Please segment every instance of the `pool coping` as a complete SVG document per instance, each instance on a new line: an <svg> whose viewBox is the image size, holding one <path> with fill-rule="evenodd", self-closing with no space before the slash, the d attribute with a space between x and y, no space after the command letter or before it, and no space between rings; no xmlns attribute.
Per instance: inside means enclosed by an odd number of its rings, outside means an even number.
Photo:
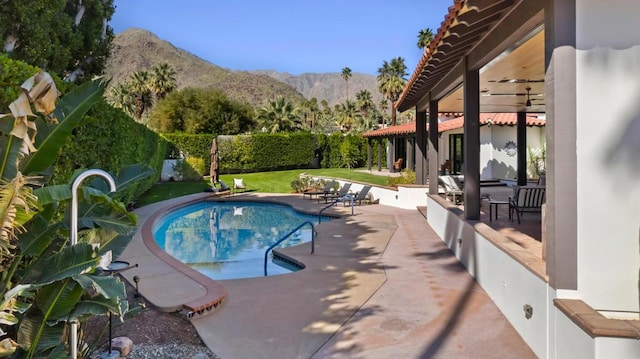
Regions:
<svg viewBox="0 0 640 359"><path fill-rule="evenodd" d="M222 284L206 276L181 262L170 255L158 246L153 235L153 228L157 220L174 210L195 203L205 201L212 197L216 197L216 195L211 195L204 198L191 199L165 206L155 211L142 225L141 232L143 242L149 251L158 258L199 284L207 290L205 295L197 299L189 301L183 304L183 308L187 311L186 315L190 318L197 314L201 315L218 307L226 297L227 293Z"/></svg>

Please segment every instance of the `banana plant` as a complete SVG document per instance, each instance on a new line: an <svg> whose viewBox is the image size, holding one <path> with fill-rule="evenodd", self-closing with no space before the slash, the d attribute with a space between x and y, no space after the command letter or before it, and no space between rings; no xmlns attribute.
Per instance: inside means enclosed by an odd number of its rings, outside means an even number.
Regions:
<svg viewBox="0 0 640 359"><path fill-rule="evenodd" d="M66 342L69 334L68 324L73 321L83 321L93 316L111 313L121 317L127 310L126 292L123 283L115 276L101 276L97 270L100 258L110 252L117 257L128 244L137 225L137 216L128 212L123 204L102 191L100 185L95 183L79 188L78 245L69 246L69 206L71 199L71 182L81 171L76 172L67 185L47 186L46 174L67 137L89 109L102 95L105 84L97 80L78 87L66 96L55 106L58 93L48 73L41 72L23 83L24 93L10 105L11 114L0 115L0 219L0 319L0 357L30 358L45 357L68 358ZM150 169L140 166L131 166L120 171L116 177L119 191L154 172ZM37 115L32 112L31 105L36 109Z"/></svg>

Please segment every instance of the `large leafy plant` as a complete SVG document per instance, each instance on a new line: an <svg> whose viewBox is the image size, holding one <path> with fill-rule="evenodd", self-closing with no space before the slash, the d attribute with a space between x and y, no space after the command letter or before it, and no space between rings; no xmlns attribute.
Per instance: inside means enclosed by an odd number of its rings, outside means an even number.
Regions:
<svg viewBox="0 0 640 359"><path fill-rule="evenodd" d="M78 244L71 246L69 242L69 206L72 196L70 183L82 170L76 171L67 185L47 185L50 169L62 145L91 106L101 98L106 84L97 79L78 87L56 103L59 95L54 82L46 72L40 72L22 84L23 93L9 106L10 113L0 116L0 357L30 358L43 357L67 358L69 350L68 343L70 322L82 322L93 316L110 313L121 316L127 309L125 286L116 276L101 276L97 269L101 258L108 255L117 257L127 245L137 224L135 215L128 212L123 204L114 200L102 190L107 187L96 180L90 186L81 186L78 192ZM151 174L150 170L134 166L120 171L116 181L119 190L138 180Z"/></svg>

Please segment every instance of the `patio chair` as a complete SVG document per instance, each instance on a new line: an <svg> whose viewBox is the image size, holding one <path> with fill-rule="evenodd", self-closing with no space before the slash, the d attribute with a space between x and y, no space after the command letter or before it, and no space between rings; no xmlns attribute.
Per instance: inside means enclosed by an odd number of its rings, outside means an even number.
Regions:
<svg viewBox="0 0 640 359"><path fill-rule="evenodd" d="M338 199L348 194L351 186L351 183L347 183L345 182L338 192L331 192L324 194L318 196L318 201L319 203L321 199L325 199L325 204L329 202L330 200L333 201Z"/></svg>
<svg viewBox="0 0 640 359"><path fill-rule="evenodd" d="M509 214L511 218L514 210L519 224L521 223L521 215L525 212L541 212L542 204L545 204L545 196L546 194L545 187L537 186L515 186L515 193L513 197L509 197Z"/></svg>
<svg viewBox="0 0 640 359"><path fill-rule="evenodd" d="M334 181L331 180L326 183L324 188L321 190L316 190L304 191L303 194L303 200L305 196L309 196L309 199L313 199L313 196L325 195L329 193L333 190L334 185Z"/></svg>
<svg viewBox="0 0 640 359"><path fill-rule="evenodd" d="M464 193L462 189L454 179L451 175L440 175L439 180L440 184L444 187L445 193L445 199L451 197L451 201L455 204L459 204L462 203L462 198Z"/></svg>
<svg viewBox="0 0 640 359"><path fill-rule="evenodd" d="M360 205L364 202L367 203L371 203L371 201L369 197L369 192L373 186L369 185L365 185L364 187L353 196L353 203L356 204ZM345 207L349 204L350 204L350 200L346 200L343 202Z"/></svg>
<svg viewBox="0 0 640 359"><path fill-rule="evenodd" d="M239 191L243 192L247 190L247 188L242 178L234 178L233 188L233 192L234 194L238 192Z"/></svg>
<svg viewBox="0 0 640 359"><path fill-rule="evenodd" d="M463 198L464 192L463 187L459 178L449 175L443 175L439 177L439 183L444 187L445 191L445 197L451 197L452 202L457 205L463 203ZM484 199L491 200L489 193L486 193L481 190L480 193L480 200Z"/></svg>

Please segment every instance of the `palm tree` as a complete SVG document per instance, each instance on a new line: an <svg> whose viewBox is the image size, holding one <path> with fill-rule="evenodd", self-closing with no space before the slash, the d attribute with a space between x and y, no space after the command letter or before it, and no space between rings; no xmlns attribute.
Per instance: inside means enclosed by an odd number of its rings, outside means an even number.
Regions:
<svg viewBox="0 0 640 359"><path fill-rule="evenodd" d="M354 101L346 100L344 104L336 105L336 120L337 124L344 132L348 132L355 126L361 122L361 117L355 102Z"/></svg>
<svg viewBox="0 0 640 359"><path fill-rule="evenodd" d="M304 124L310 128L314 127L317 120L318 114L319 116L320 111L317 98L314 97L309 100L303 101L300 106L300 111L304 118Z"/></svg>
<svg viewBox="0 0 640 359"><path fill-rule="evenodd" d="M363 89L356 94L356 103L361 113L362 117L367 118L369 114L369 110L374 107L374 105L371 92L366 89Z"/></svg>
<svg viewBox="0 0 640 359"><path fill-rule="evenodd" d="M296 110L293 103L281 96L278 96L274 99L269 101L267 105L258 110L258 118L262 120L265 127L268 128L271 133L293 131L293 130L302 128L302 124L299 120L296 114Z"/></svg>
<svg viewBox="0 0 640 359"><path fill-rule="evenodd" d="M418 38L417 47L421 49L425 49L429 44L433 38L433 33L431 28L426 28L419 31Z"/></svg>
<svg viewBox="0 0 640 359"><path fill-rule="evenodd" d="M346 98L348 101L349 97L349 80L352 76L352 70L348 67L346 67L342 69L342 75L341 73L342 78L346 81Z"/></svg>
<svg viewBox="0 0 640 359"><path fill-rule="evenodd" d="M379 104L378 106L379 110L383 113L388 109L388 101L386 99L382 99Z"/></svg>
<svg viewBox="0 0 640 359"><path fill-rule="evenodd" d="M139 121L140 121L145 110L152 106L153 103L152 98L152 92L149 87L149 73L146 71L138 71L133 73L129 81L129 91L135 99L135 107L134 118Z"/></svg>
<svg viewBox="0 0 640 359"><path fill-rule="evenodd" d="M176 73L174 69L167 63L162 63L162 64L155 66L152 70L149 80L149 87L155 95L157 100L163 99L166 95L174 90L177 86L177 82L175 77Z"/></svg>
<svg viewBox="0 0 640 359"><path fill-rule="evenodd" d="M106 97L107 102L113 106L121 109L130 116L133 117L135 113L135 99L132 93L130 92L129 87L125 81L112 87L109 91Z"/></svg>
<svg viewBox="0 0 640 359"><path fill-rule="evenodd" d="M391 103L391 126L396 125L396 110L393 104L398 99L404 88L406 81L405 77L409 74L406 71L406 66L402 57L392 58L391 62L384 61L383 66L378 69L378 89Z"/></svg>

